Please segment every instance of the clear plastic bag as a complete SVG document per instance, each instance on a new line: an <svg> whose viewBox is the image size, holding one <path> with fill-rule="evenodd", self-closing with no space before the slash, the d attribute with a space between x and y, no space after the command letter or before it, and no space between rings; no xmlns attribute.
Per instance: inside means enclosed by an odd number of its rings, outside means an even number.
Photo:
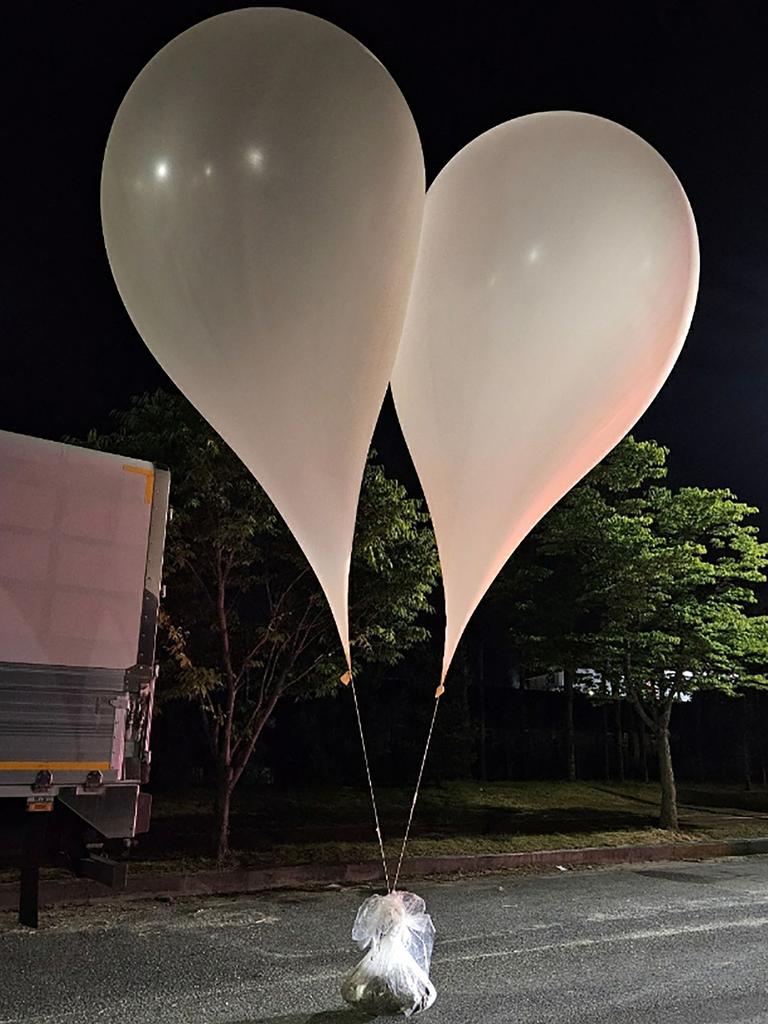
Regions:
<svg viewBox="0 0 768 1024"><path fill-rule="evenodd" d="M366 1011L378 1014L403 1013L406 1017L430 1008L436 998L436 991L428 976L434 942L435 930L430 916L426 913L424 900L413 893L396 891L383 896L370 896L359 908L352 931L352 939L367 953L344 980L340 991L345 1001Z"/></svg>

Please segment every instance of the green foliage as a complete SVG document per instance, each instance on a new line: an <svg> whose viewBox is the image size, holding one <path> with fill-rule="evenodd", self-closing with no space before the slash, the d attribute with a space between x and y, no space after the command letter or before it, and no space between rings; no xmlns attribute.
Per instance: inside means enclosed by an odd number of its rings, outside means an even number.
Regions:
<svg viewBox="0 0 768 1024"><path fill-rule="evenodd" d="M300 698L327 692L337 684L344 667L338 636L326 601L300 549L262 489L228 447L181 395L159 392L134 399L128 409L114 413L111 432L89 434L86 445L158 462L171 467L173 517L168 530L165 571L168 593L163 605L162 642L168 664L162 676L165 697L185 697L200 704L210 721L212 746L233 785L246 765L255 741L277 702L287 693ZM430 610L429 597L438 573L437 555L427 516L415 500L371 460L365 470L352 562L350 615L353 656L358 667L365 662L396 663L408 648L428 638L419 616Z"/></svg>
<svg viewBox="0 0 768 1024"><path fill-rule="evenodd" d="M740 501L730 491L687 487L674 492L660 483L666 474L666 450L654 442L638 442L629 437L556 507L537 528L520 560L513 559L505 579L504 595L527 586L529 599L514 608L513 634L526 657L551 668L574 664L602 669L609 665L613 682L651 711L663 709L676 695L712 687L733 694L739 686L768 684L764 673L768 664L768 618L748 613L756 600L755 589L766 580L768 549L748 520L758 510Z"/></svg>

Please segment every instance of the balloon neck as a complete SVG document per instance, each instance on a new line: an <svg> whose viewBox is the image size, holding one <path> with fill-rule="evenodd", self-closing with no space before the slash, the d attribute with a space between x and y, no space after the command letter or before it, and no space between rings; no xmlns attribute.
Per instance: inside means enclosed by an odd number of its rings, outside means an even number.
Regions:
<svg viewBox="0 0 768 1024"><path fill-rule="evenodd" d="M353 677L351 661L351 656L349 652L345 650L345 655L347 667L346 671L340 676L340 682L345 686L350 684Z"/></svg>
<svg viewBox="0 0 768 1024"><path fill-rule="evenodd" d="M439 685L435 692L435 699L439 699L445 691L444 679L443 681L442 679Z"/></svg>

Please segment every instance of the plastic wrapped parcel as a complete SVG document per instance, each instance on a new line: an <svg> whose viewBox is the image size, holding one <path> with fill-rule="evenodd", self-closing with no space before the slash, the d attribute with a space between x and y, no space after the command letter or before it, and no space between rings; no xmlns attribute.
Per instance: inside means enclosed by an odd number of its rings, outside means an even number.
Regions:
<svg viewBox="0 0 768 1024"><path fill-rule="evenodd" d="M346 978L340 988L344 1001L376 1014L400 1012L409 1017L430 1007L436 999L436 991L428 976L434 942L435 930L430 916L426 913L424 899L410 892L394 891L384 896L372 895L359 908L352 931L352 939L367 953Z"/></svg>

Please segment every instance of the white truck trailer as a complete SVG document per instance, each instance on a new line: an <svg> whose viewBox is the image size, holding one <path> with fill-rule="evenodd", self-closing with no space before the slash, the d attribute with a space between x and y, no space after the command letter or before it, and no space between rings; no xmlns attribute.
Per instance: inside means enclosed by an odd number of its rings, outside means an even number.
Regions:
<svg viewBox="0 0 768 1024"><path fill-rule="evenodd" d="M69 834L101 838L107 844L126 844L148 826L151 798L139 790L149 775L151 718L156 675L155 648L170 478L168 471L149 462L0 431L0 796L27 800L28 839L22 875L22 906L27 899L30 917L36 918L36 874L30 874L39 856L31 817L64 818ZM81 872L119 885L115 861L82 857Z"/></svg>

